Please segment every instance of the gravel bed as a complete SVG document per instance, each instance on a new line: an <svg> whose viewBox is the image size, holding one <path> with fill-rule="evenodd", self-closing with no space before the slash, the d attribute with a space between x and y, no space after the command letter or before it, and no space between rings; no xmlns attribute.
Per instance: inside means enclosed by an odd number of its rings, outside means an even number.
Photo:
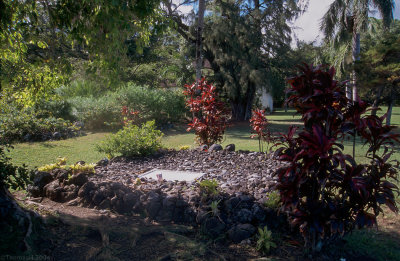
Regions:
<svg viewBox="0 0 400 261"><path fill-rule="evenodd" d="M165 151L153 157L137 158L130 159L122 158L115 158L108 165L96 167L96 175L90 176L89 180L95 183L104 182L119 182L127 186L146 191L159 188L164 192L174 192L185 193L184 190L194 186L198 186L198 182L177 182L169 181L159 182L155 180L142 177L139 186L137 180L143 173L153 169L160 169L199 172L206 173L198 181L206 179L213 179L217 180L220 191L230 194L234 194L238 192L245 192L254 196L256 200L263 201L271 187L275 182L272 176L276 169L282 166L280 162L274 159L272 155L258 152L243 152L245 151L232 152L224 150L207 152L198 150L187 150L175 151Z"/></svg>

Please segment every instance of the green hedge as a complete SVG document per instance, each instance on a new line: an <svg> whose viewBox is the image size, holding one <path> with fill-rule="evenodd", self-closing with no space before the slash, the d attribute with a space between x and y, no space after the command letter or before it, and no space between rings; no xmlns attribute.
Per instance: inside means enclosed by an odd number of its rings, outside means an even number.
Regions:
<svg viewBox="0 0 400 261"><path fill-rule="evenodd" d="M85 122L85 129L114 129L122 127L122 119L121 110L124 105L136 111L139 111L139 124L154 119L157 125L162 125L171 122L177 122L182 118L186 111L184 97L180 91L176 91L160 89L153 89L129 84L113 92L109 92L100 97L74 97L67 100L71 104L73 111L73 115L79 120Z"/></svg>
<svg viewBox="0 0 400 261"><path fill-rule="evenodd" d="M41 141L56 138L56 139L72 137L76 135L77 128L67 120L47 115L44 119L40 114L31 109L22 108L12 103L8 103L3 100L0 103L0 140L8 142L25 141ZM57 132L58 132L57 136L52 136Z"/></svg>

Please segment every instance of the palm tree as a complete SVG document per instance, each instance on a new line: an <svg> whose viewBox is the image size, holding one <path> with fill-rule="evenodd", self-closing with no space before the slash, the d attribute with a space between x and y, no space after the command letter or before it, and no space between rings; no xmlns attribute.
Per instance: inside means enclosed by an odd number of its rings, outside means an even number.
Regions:
<svg viewBox="0 0 400 261"><path fill-rule="evenodd" d="M371 7L377 8L382 17L385 28L388 28L393 19L394 0L334 0L321 20L321 29L327 39L333 41L333 46L342 46L343 50L343 44L347 44L348 47L351 38L351 48L353 68L352 73L352 96L354 102L357 99L356 76L354 65L360 58L360 32L367 30L368 20L368 15Z"/></svg>
<svg viewBox="0 0 400 261"><path fill-rule="evenodd" d="M203 49L202 40L202 34L204 27L204 22L205 4L205 0L199 0L198 9L198 23L197 27L196 46L196 81L198 82L201 78L202 74L201 70L203 61L202 56L202 47Z"/></svg>

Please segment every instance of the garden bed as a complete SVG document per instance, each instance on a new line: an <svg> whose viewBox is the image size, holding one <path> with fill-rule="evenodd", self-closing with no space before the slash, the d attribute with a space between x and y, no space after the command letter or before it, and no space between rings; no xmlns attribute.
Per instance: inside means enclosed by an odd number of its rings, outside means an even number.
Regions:
<svg viewBox="0 0 400 261"><path fill-rule="evenodd" d="M69 205L76 205L113 211L126 214L136 213L155 221L188 224L198 227L206 234L212 238L216 238L225 235L233 242L238 243L248 239L256 233L258 227L263 227L267 225L272 228L281 226L286 223L284 217L278 218L275 209L266 207L265 203L268 199L268 193L274 183L272 175L280 165L270 154L254 152L236 152L225 150L208 152L197 150L186 150L176 151L172 150L161 152L151 157L135 158L115 158L109 162L105 160L98 163L95 174L81 173L72 175L66 170L56 169L50 173L42 172L37 173L34 184L28 189L33 197L46 197L58 202L65 202ZM152 169L164 169L197 172L205 173L202 177L195 181L190 182L147 179L141 175Z"/></svg>

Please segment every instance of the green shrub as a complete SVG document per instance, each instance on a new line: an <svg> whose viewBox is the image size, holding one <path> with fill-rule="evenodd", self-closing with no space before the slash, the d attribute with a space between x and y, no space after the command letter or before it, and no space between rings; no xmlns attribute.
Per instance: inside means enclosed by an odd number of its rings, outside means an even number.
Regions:
<svg viewBox="0 0 400 261"><path fill-rule="evenodd" d="M33 110L37 116L37 117L42 118L50 118L48 117L60 118L72 121L76 118L72 115L72 111L71 104L65 100L57 99L54 100L44 100L37 103L33 106Z"/></svg>
<svg viewBox="0 0 400 261"><path fill-rule="evenodd" d="M210 180L207 179L203 180L199 183L200 189L203 195L208 196L214 196L218 195L218 184L217 180L214 179Z"/></svg>
<svg viewBox="0 0 400 261"><path fill-rule="evenodd" d="M8 142L21 141L29 141L46 140L52 138L52 134L55 132L59 132L61 136L60 138L72 136L73 133L77 130L69 121L59 118L52 117L42 118L31 109L22 108L12 103L8 104L3 102L0 111L0 138Z"/></svg>
<svg viewBox="0 0 400 261"><path fill-rule="evenodd" d="M131 84L129 84L113 92L110 92L100 97L74 97L67 100L73 106L73 114L79 120L84 122L87 129L114 129L122 127L123 118L122 120L121 110L124 105L131 109L140 112L139 116L138 123L142 123L154 119L157 125L162 125L171 122L177 122L182 118L186 110L183 96L179 91L175 91L159 89L151 89L148 87L142 87Z"/></svg>
<svg viewBox="0 0 400 261"><path fill-rule="evenodd" d="M271 248L276 247L276 245L273 241L272 237L272 233L265 225L264 229L258 228L259 236L258 234L257 247L256 245L257 250L262 252L266 254L270 252Z"/></svg>
<svg viewBox="0 0 400 261"><path fill-rule="evenodd" d="M72 107L73 115L80 121L84 122L85 126L85 129L93 130L94 129L114 129L122 126L122 122L121 115L120 111L122 106L121 103L116 100L114 95L106 96L96 98L92 97L75 97L68 100Z"/></svg>
<svg viewBox="0 0 400 261"><path fill-rule="evenodd" d="M264 203L265 206L269 208L276 209L280 206L280 196L278 191L270 191L272 192L268 192L267 195L266 201Z"/></svg>
<svg viewBox="0 0 400 261"><path fill-rule="evenodd" d="M163 133L155 128L155 121L148 121L140 127L132 124L128 124L122 129L116 133L108 136L96 147L99 152L105 153L111 157L119 154L123 156L144 156L149 155L153 153L157 150L161 148L161 140Z"/></svg>
<svg viewBox="0 0 400 261"><path fill-rule="evenodd" d="M105 86L102 86L93 81L87 80L74 80L70 84L60 87L62 88L57 89L58 94L62 96L63 97L97 97L101 95L101 94L105 92Z"/></svg>
<svg viewBox="0 0 400 261"><path fill-rule="evenodd" d="M33 174L32 171L28 170L25 165L21 166L16 166L11 163L10 158L6 156L6 152L11 148L9 145L0 144L0 187L4 187L8 189L10 188L15 190L18 189L24 189L29 184Z"/></svg>

